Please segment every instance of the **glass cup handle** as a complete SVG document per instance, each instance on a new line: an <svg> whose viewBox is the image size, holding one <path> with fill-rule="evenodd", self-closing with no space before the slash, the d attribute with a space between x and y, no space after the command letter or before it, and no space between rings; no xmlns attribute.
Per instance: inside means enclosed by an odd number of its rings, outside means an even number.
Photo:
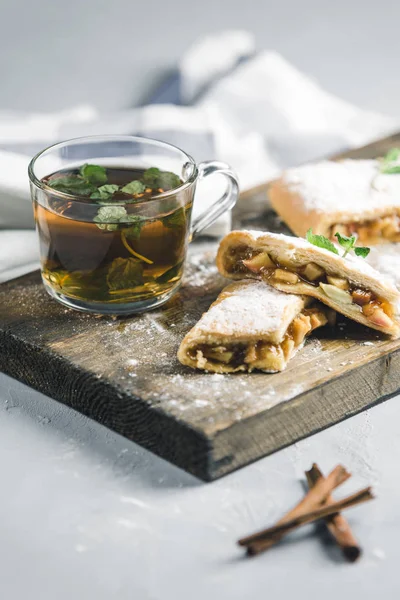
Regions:
<svg viewBox="0 0 400 600"><path fill-rule="evenodd" d="M226 163L215 161L205 161L198 164L199 181L212 174L219 173L225 176L227 180L227 186L224 194L202 213L192 221L191 236L191 240L196 237L206 228L210 225L220 216L225 212L233 208L239 196L239 189L238 178Z"/></svg>

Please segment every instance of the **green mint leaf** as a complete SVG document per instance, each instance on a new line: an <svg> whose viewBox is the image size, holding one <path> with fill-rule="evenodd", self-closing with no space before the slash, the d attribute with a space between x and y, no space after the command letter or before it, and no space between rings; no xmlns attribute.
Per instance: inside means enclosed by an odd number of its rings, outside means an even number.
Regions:
<svg viewBox="0 0 400 600"><path fill-rule="evenodd" d="M56 276L58 280L54 283L59 286L62 291L67 294L75 294L84 287L85 291L85 298L96 300L99 300L99 294L107 294L108 290L105 279L105 273L103 274L100 269L91 272L83 271L75 271L71 272L63 271L58 271ZM52 272L52 277L53 279L54 272Z"/></svg>
<svg viewBox="0 0 400 600"><path fill-rule="evenodd" d="M398 166L382 166L381 169L381 173L386 174L396 174L400 173L400 165L396 165Z"/></svg>
<svg viewBox="0 0 400 600"><path fill-rule="evenodd" d="M392 148L381 160L380 168L380 172L384 174L396 174L400 173L400 167L399 163L400 155L400 148Z"/></svg>
<svg viewBox="0 0 400 600"><path fill-rule="evenodd" d="M147 169L143 175L143 180L145 184L153 189L158 189L160 188L166 191L179 187L181 183L179 176L172 172L162 171L156 167L152 167Z"/></svg>
<svg viewBox="0 0 400 600"><path fill-rule="evenodd" d="M350 237L343 235L336 231L335 236L338 240L339 244L346 249L351 249L354 245L356 241L356 236L350 236Z"/></svg>
<svg viewBox="0 0 400 600"><path fill-rule="evenodd" d="M125 208L120 206L105 206L100 208L93 220L96 224L99 229L110 231L114 231L118 229L118 223L126 218L127 212Z"/></svg>
<svg viewBox="0 0 400 600"><path fill-rule="evenodd" d="M186 226L186 214L184 208L180 208L175 211L163 219L163 223L165 227L171 228L178 227L182 227Z"/></svg>
<svg viewBox="0 0 400 600"><path fill-rule="evenodd" d="M92 199L105 201L110 199L113 195L114 193L118 191L119 187L118 185L112 184L108 184L101 186L94 192L90 195L91 200Z"/></svg>
<svg viewBox="0 0 400 600"><path fill-rule="evenodd" d="M146 188L146 187L141 181L137 180L133 180L122 188L121 191L127 194L134 195L138 194L143 193Z"/></svg>
<svg viewBox="0 0 400 600"><path fill-rule="evenodd" d="M180 263L169 269L156 278L156 282L159 283L166 283L170 281L172 279L178 276L183 264L181 261Z"/></svg>
<svg viewBox="0 0 400 600"><path fill-rule="evenodd" d="M336 231L335 236L338 240L338 244L345 249L343 256L344 258L348 253L354 247L356 240L356 236L352 236L348 237L349 236L341 235L338 231L337 233Z"/></svg>
<svg viewBox="0 0 400 600"><path fill-rule="evenodd" d="M158 188L161 188L165 191L171 190L176 188L181 185L181 181L179 177L175 173L171 172L166 172L162 171L158 179L157 184Z"/></svg>
<svg viewBox="0 0 400 600"><path fill-rule="evenodd" d="M143 266L142 262L133 258L116 258L111 264L108 270L107 277L107 284L110 290L118 290L135 287L143 284Z"/></svg>
<svg viewBox="0 0 400 600"><path fill-rule="evenodd" d="M393 148L388 151L383 160L386 162L392 162L397 161L400 157L400 149L398 148Z"/></svg>
<svg viewBox="0 0 400 600"><path fill-rule="evenodd" d="M96 186L101 186L107 182L107 175L105 167L86 163L80 167L79 172L83 179L92 184Z"/></svg>
<svg viewBox="0 0 400 600"><path fill-rule="evenodd" d="M126 229L124 229L125 238L135 240L140 237L141 230L146 220L141 217L133 215L128 215L124 220L125 223L129 223L131 225Z"/></svg>
<svg viewBox="0 0 400 600"><path fill-rule="evenodd" d="M337 232L335 236L338 240L339 243L345 250L343 257L347 255L350 250L354 250L355 256L360 256L364 258L369 254L371 248L363 247L355 247L356 240L356 236L352 236L348 237Z"/></svg>
<svg viewBox="0 0 400 600"><path fill-rule="evenodd" d="M314 234L313 235L311 227L306 234L306 238L308 242L316 246L330 251L338 255L339 253L337 249L333 243L329 239L322 235Z"/></svg>
<svg viewBox="0 0 400 600"><path fill-rule="evenodd" d="M47 181L47 185L52 188L63 193L73 195L88 196L96 190L93 185L76 176L70 176L63 176L54 178Z"/></svg>
<svg viewBox="0 0 400 600"><path fill-rule="evenodd" d="M151 167L145 171L142 178L146 185L153 188L159 187L157 184L158 179L161 173L160 169L159 169L155 167Z"/></svg>
<svg viewBox="0 0 400 600"><path fill-rule="evenodd" d="M359 256L363 258L366 258L370 252L370 248L366 247L355 247L354 250L356 256Z"/></svg>

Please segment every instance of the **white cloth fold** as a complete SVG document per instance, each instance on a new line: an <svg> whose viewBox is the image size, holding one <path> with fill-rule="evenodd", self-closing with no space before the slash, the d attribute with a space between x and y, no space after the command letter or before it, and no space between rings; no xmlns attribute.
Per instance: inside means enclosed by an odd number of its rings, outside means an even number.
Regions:
<svg viewBox="0 0 400 600"><path fill-rule="evenodd" d="M197 160L216 159L229 163L238 173L242 189L248 189L276 176L283 168L366 143L396 130L399 120L359 108L328 93L275 52L267 51L256 53L253 35L242 31L229 31L210 36L195 44L181 60L178 84L182 103L195 102L194 106L155 104L113 114L100 115L94 107L83 106L51 115L0 113L0 228L28 228L33 226L27 171L27 165L31 156L45 146L64 139L96 134L136 134L165 140L181 147ZM0 238L0 253L6 255L4 243L8 245L8 264L0 263L1 278L12 275L13 256L17 256L14 273L20 273L25 248L27 270L32 262L31 232L10 232ZM204 211L215 199L214 187L211 181L197 186L194 214ZM229 215L224 215L207 233L221 236L230 228Z"/></svg>
<svg viewBox="0 0 400 600"><path fill-rule="evenodd" d="M12 230L4 231L0 231L0 282L19 276L36 269L39 267L38 245L37 236L35 230Z"/></svg>

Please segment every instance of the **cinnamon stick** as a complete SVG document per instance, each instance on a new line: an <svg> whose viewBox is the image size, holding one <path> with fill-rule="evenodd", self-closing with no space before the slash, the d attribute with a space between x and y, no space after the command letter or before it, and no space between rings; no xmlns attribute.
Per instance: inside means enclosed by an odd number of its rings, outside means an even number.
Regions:
<svg viewBox="0 0 400 600"><path fill-rule="evenodd" d="M326 478L319 480L300 502L277 522L277 525L281 525L307 512L313 511L326 501L333 490L344 482L351 476L342 465L337 465ZM249 544L254 536L249 536L237 542L241 545L246 545L245 539ZM271 539L269 542L271 546L277 542L280 537L277 539Z"/></svg>
<svg viewBox="0 0 400 600"><path fill-rule="evenodd" d="M325 518L326 525L330 533L337 543L346 559L353 563L361 556L361 550L346 519L339 512L337 515L333 515ZM316 485L317 481L324 477L317 464L314 463L309 471L305 471L309 487L311 488ZM328 496L327 502L333 502L332 496Z"/></svg>
<svg viewBox="0 0 400 600"><path fill-rule="evenodd" d="M249 555L255 555L268 549L285 535L301 526L326 517L337 514L343 510L370 500L374 498L370 486L337 502L328 502L323 506L315 510L299 515L299 516L284 523L273 526L250 536L241 539L238 543L243 546L247 546L247 551Z"/></svg>

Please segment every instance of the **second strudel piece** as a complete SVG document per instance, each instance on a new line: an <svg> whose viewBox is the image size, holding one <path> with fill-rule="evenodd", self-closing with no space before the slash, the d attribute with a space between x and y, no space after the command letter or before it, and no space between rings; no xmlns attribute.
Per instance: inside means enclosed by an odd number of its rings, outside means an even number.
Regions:
<svg viewBox="0 0 400 600"><path fill-rule="evenodd" d="M217 266L223 276L234 279L249 277L262 279L280 291L311 296L351 319L394 337L400 337L400 294L393 283L360 258L350 255L344 258L332 252L316 246L301 238L296 238L280 234L256 231L233 231L221 241L217 257Z"/></svg>
<svg viewBox="0 0 400 600"><path fill-rule="evenodd" d="M244 280L227 286L200 320L184 338L178 352L178 358L182 364L195 368L220 373L260 370L271 373L281 371L286 367L288 361L303 344L305 337L313 330L326 324L328 309L309 298L283 293L261 282L253 280Z"/></svg>
<svg viewBox="0 0 400 600"><path fill-rule="evenodd" d="M369 246L390 241L400 241L400 174L387 174L380 172L380 162L376 160L347 160L338 161L324 161L289 169L283 173L282 177L270 184L268 193L272 206L296 235L304 236L310 227L314 233L333 239L336 232L347 236L356 234L361 245Z"/></svg>

